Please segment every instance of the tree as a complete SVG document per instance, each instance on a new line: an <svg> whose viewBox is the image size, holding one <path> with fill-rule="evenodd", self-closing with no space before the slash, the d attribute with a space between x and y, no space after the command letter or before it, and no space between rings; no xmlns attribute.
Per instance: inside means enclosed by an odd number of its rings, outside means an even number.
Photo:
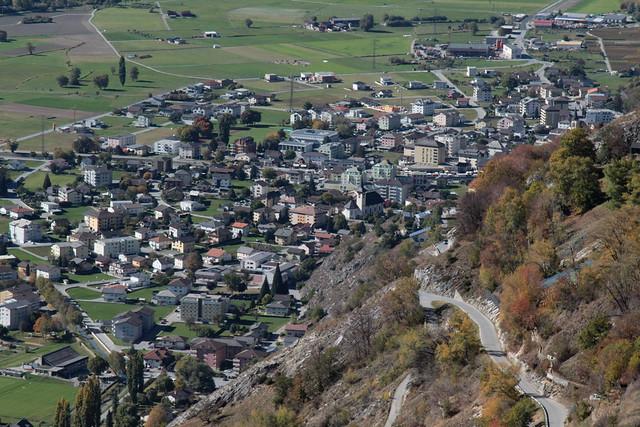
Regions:
<svg viewBox="0 0 640 427"><path fill-rule="evenodd" d="M30 42L28 42L26 46L27 51L29 55L33 55L33 54L35 50L35 46Z"/></svg>
<svg viewBox="0 0 640 427"><path fill-rule="evenodd" d="M558 155L557 151L552 157L550 173L554 185L553 189L561 204L565 207L577 213L584 213L599 203L601 199L601 195L598 171L592 159L588 157L572 156L564 158Z"/></svg>
<svg viewBox="0 0 640 427"><path fill-rule="evenodd" d="M71 411L69 403L66 399L62 398L57 402L56 412L54 420L54 427L71 427Z"/></svg>
<svg viewBox="0 0 640 427"><path fill-rule="evenodd" d="M261 121L261 113L253 110L247 109L241 113L240 120L242 124L250 125Z"/></svg>
<svg viewBox="0 0 640 427"><path fill-rule="evenodd" d="M73 417L73 427L100 427L101 407L101 397L99 380L96 376L92 375L86 383L81 386L76 396Z"/></svg>
<svg viewBox="0 0 640 427"><path fill-rule="evenodd" d="M286 295L289 293L288 286L284 283L279 265L278 263L274 272L273 281L271 285L271 294L274 295L278 294L279 295Z"/></svg>
<svg viewBox="0 0 640 427"><path fill-rule="evenodd" d="M205 117L199 116L194 121L193 126L198 129L200 136L204 138L211 138L213 131L213 127L211 121Z"/></svg>
<svg viewBox="0 0 640 427"><path fill-rule="evenodd" d="M604 190L610 201L614 207L618 207L625 202L631 192L631 184L634 176L640 173L640 167L637 162L629 158L624 158L613 160L604 167Z"/></svg>
<svg viewBox="0 0 640 427"><path fill-rule="evenodd" d="M197 252L191 252L185 256L184 263L184 268L189 271L194 272L199 269L202 268L203 262L201 255Z"/></svg>
<svg viewBox="0 0 640 427"><path fill-rule="evenodd" d="M195 142L199 140L199 136L200 132L195 126L191 125L187 125L182 127L178 129L176 133L178 137L181 141L190 142Z"/></svg>
<svg viewBox="0 0 640 427"><path fill-rule="evenodd" d="M95 86L102 90L106 89L108 87L109 83L109 77L106 73L101 75L97 75L93 78L93 82Z"/></svg>
<svg viewBox="0 0 640 427"><path fill-rule="evenodd" d="M102 358L100 356L96 356L96 357L91 358L88 363L88 368L94 375L98 375L105 371L109 366L107 362Z"/></svg>
<svg viewBox="0 0 640 427"><path fill-rule="evenodd" d="M42 336L46 336L52 330L53 326L51 318L47 315L41 315L35 322L33 327L33 331L37 334L41 334Z"/></svg>
<svg viewBox="0 0 640 427"><path fill-rule="evenodd" d="M123 56L121 56L119 60L118 72L119 80L121 84L121 86L124 86L126 81L126 75L127 75L126 71L126 67L125 60Z"/></svg>
<svg viewBox="0 0 640 427"><path fill-rule="evenodd" d="M15 140L10 140L9 142L9 146L11 153L15 153L15 152L18 148L19 147L19 143Z"/></svg>
<svg viewBox="0 0 640 427"><path fill-rule="evenodd" d="M207 364L200 362L192 356L184 356L176 363L175 370L178 380L182 381L185 386L190 389L197 392L210 392L215 390L215 384L213 380L213 371Z"/></svg>
<svg viewBox="0 0 640 427"><path fill-rule="evenodd" d="M236 119L232 115L228 114L224 114L218 118L218 122L219 132L219 136L222 142L228 145L231 129L231 127L236 123Z"/></svg>
<svg viewBox="0 0 640 427"><path fill-rule="evenodd" d="M361 20L360 23L360 27L363 31L367 32L371 30L373 28L374 24L374 19L373 15L369 14L365 14Z"/></svg>
<svg viewBox="0 0 640 427"><path fill-rule="evenodd" d="M474 322L465 314L457 310L450 320L451 330L448 335L447 341L438 345L436 351L436 356L438 360L446 364L463 365L469 364L478 354L481 348L481 344L477 328Z"/></svg>
<svg viewBox="0 0 640 427"><path fill-rule="evenodd" d="M262 283L259 296L258 301L262 301L262 300L266 295L270 294L270 291L268 282L265 275Z"/></svg>
<svg viewBox="0 0 640 427"><path fill-rule="evenodd" d="M247 28L251 28L253 26L253 22L252 19L248 18L246 18L245 21L245 25Z"/></svg>
<svg viewBox="0 0 640 427"><path fill-rule="evenodd" d="M144 382L143 373L144 375L144 362L141 353L133 349L131 349L128 354L128 358L126 362L127 390L128 389L130 398L134 403L137 402L137 394L143 392Z"/></svg>
<svg viewBox="0 0 640 427"><path fill-rule="evenodd" d="M42 189L45 190L46 190L51 187L52 183L48 173L47 172L43 181Z"/></svg>
<svg viewBox="0 0 640 427"><path fill-rule="evenodd" d="M56 79L57 82L60 87L66 87L69 83L69 79L67 76L63 75L59 75Z"/></svg>
<svg viewBox="0 0 640 427"><path fill-rule="evenodd" d="M237 274L232 272L224 276L224 281L227 287L234 292L244 292L247 287L245 282L241 276Z"/></svg>
<svg viewBox="0 0 640 427"><path fill-rule="evenodd" d="M137 81L139 77L139 71L138 67L134 66L130 69L129 74L129 75L131 79L133 82L137 82Z"/></svg>
<svg viewBox="0 0 640 427"><path fill-rule="evenodd" d="M114 427L139 427L139 418L137 408L135 404L129 399L126 399L120 406L119 404L114 420Z"/></svg>
<svg viewBox="0 0 640 427"><path fill-rule="evenodd" d="M72 145L75 152L85 154L94 152L98 151L100 147L99 143L91 138L84 136L80 136L74 140Z"/></svg>
<svg viewBox="0 0 640 427"><path fill-rule="evenodd" d="M533 419L534 416L538 409L537 405L529 398L522 398L512 407L508 411L503 418L504 425L511 427L528 427Z"/></svg>
<svg viewBox="0 0 640 427"><path fill-rule="evenodd" d="M594 347L599 343L601 339L605 337L611 328L611 325L607 316L600 314L588 322L586 327L582 330L578 336L578 342L582 348L587 349Z"/></svg>
<svg viewBox="0 0 640 427"><path fill-rule="evenodd" d="M78 86L80 83L81 70L77 67L75 67L71 69L69 77L69 83L74 86Z"/></svg>
<svg viewBox="0 0 640 427"><path fill-rule="evenodd" d="M169 416L165 407L161 404L156 404L151 410L143 427L162 427L166 426L169 420Z"/></svg>

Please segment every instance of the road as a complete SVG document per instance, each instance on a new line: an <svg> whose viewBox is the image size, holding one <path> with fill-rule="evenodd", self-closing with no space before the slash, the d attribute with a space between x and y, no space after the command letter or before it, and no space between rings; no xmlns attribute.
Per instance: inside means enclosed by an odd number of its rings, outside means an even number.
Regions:
<svg viewBox="0 0 640 427"><path fill-rule="evenodd" d="M403 380L398 386L395 390L391 406L388 417L385 424L385 427L392 427L397 419L401 412L402 406L406 397L411 380L411 375L407 374Z"/></svg>
<svg viewBox="0 0 640 427"><path fill-rule="evenodd" d="M419 291L420 305L426 308L431 308L433 302L438 301L445 302L456 306L466 313L478 326L482 344L486 352L497 365L502 366L509 366L511 363L507 357L494 324L489 318L472 305L465 302L462 299L445 297L424 291ZM521 373L520 378L519 387L522 392L536 400L544 410L547 423L550 427L559 427L564 425L569 413L568 408L553 398L546 396L540 386L527 377L525 373Z"/></svg>
<svg viewBox="0 0 640 427"><path fill-rule="evenodd" d="M590 32L586 34L589 35L597 39L599 44L600 49L601 51L609 74L612 75L614 74L614 70L613 70L607 53L605 48L604 43L602 38L597 36Z"/></svg>
<svg viewBox="0 0 640 427"><path fill-rule="evenodd" d="M473 121L476 122L482 120L486 117L486 110L480 106L467 95L444 74L444 70L432 70L432 72L436 77L442 81L446 82L450 87L454 89L458 92L469 98L469 104L476 110L477 118Z"/></svg>

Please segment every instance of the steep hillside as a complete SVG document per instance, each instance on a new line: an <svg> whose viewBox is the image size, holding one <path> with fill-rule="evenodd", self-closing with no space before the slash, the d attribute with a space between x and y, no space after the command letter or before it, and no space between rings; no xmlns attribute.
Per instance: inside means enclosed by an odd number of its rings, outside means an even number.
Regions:
<svg viewBox="0 0 640 427"><path fill-rule="evenodd" d="M238 426L310 426L385 425L396 391L404 403L398 405L397 425L459 426L470 425L483 414L482 408L501 394L492 383L498 381L513 382L511 375L491 375L491 361L481 353L477 328L465 315L446 305L425 314L418 301L413 257L419 250L408 240L393 248L386 247L372 232L362 237L348 240L316 270L304 289L310 297L309 312L315 312L314 308L322 307L328 312L295 347L284 349L268 359L253 366L232 385L216 392L172 424ZM515 407L513 416L540 417L536 405L516 394L506 397L505 411ZM406 378L409 385L399 387Z"/></svg>

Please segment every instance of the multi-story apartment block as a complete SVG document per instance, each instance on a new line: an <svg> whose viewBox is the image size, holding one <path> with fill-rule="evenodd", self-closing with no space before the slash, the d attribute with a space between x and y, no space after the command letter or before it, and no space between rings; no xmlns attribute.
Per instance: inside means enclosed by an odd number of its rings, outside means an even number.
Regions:
<svg viewBox="0 0 640 427"><path fill-rule="evenodd" d="M198 294L191 293L184 296L180 301L180 310L181 320L187 322L194 322L198 321L211 323L218 321L223 318L228 308L229 299L220 295Z"/></svg>

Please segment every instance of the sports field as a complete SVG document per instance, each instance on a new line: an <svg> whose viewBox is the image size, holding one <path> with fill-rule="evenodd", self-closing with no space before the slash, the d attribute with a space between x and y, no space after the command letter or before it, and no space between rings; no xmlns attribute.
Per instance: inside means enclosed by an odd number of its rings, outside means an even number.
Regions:
<svg viewBox="0 0 640 427"><path fill-rule="evenodd" d="M22 379L6 377L0 377L0 418L5 422L13 422L25 417L35 425L42 423L46 425L51 425L55 412L56 404L61 397L70 402L74 401L77 389L69 383L49 378L31 376L27 379Z"/></svg>

